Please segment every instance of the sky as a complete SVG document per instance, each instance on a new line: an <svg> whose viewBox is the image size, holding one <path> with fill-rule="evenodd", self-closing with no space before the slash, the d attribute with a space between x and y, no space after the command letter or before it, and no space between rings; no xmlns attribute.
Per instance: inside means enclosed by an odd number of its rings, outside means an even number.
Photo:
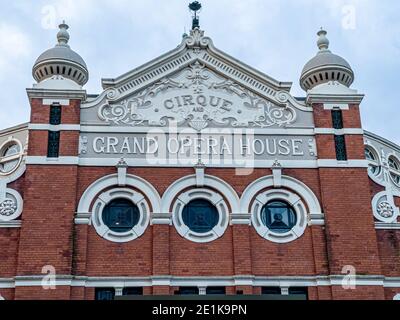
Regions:
<svg viewBox="0 0 400 320"><path fill-rule="evenodd" d="M398 103L400 68L400 1L392 0L202 0L203 8L200 14L201 27L219 49L280 81L293 82L292 95L297 96L306 96L299 84L301 71L306 62L316 54L316 33L322 26L327 30L331 51L347 59L354 70L356 79L351 87L366 95L361 107L363 127L400 145L400 112ZM99 94L101 90L101 79L117 77L176 47L181 41L183 33L191 28L191 15L188 8L189 0L61 0L0 0L0 85L3 94L0 103L0 130L15 125L29 121L30 109L26 91L34 82L31 73L34 62L41 53L56 44L57 25L65 19L70 26L70 46L86 60L91 78L85 88L91 94Z"/></svg>

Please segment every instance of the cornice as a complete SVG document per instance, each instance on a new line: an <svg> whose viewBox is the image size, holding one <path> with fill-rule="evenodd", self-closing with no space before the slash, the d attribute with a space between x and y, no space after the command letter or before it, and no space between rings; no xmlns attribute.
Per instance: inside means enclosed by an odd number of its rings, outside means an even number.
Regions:
<svg viewBox="0 0 400 320"><path fill-rule="evenodd" d="M25 90L27 90L27 94L30 100L31 99L36 98L43 99L47 99L51 98L56 99L77 99L82 101L86 100L87 96L86 90L54 90L35 88L29 88Z"/></svg>

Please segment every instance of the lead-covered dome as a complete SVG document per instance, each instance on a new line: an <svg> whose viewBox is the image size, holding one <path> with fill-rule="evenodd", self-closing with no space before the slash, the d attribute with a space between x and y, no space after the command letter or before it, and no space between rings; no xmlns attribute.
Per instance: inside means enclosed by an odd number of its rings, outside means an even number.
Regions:
<svg viewBox="0 0 400 320"><path fill-rule="evenodd" d="M68 43L70 37L68 31L69 26L64 23L59 26L60 30L57 35L58 43L55 47L48 50L41 54L35 63L32 71L34 79L39 83L54 76L61 76L72 80L82 86L88 82L89 76L88 70L85 62L81 56L71 49Z"/></svg>
<svg viewBox="0 0 400 320"><path fill-rule="evenodd" d="M317 55L308 62L303 69L300 81L300 84L303 90L307 91L320 84L332 81L336 81L348 87L350 87L354 80L354 73L349 63L343 58L332 53L329 49L329 41L326 36L327 32L321 29L318 33L319 38L317 43L319 48Z"/></svg>

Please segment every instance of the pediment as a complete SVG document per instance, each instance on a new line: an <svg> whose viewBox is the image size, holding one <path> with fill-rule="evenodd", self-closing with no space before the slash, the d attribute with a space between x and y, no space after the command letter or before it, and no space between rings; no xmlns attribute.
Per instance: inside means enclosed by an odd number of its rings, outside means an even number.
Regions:
<svg viewBox="0 0 400 320"><path fill-rule="evenodd" d="M186 124L197 131L212 126L253 127L263 128L275 126L285 127L296 122L298 112L311 112L310 108L299 102L290 95L291 83L279 82L238 61L215 48L210 38L204 37L204 31L196 29L191 32L191 36L186 37L178 48L116 79L103 79L104 92L97 98L82 105L82 109L98 107L98 118L109 125L132 126L167 126L173 123L180 125Z"/></svg>

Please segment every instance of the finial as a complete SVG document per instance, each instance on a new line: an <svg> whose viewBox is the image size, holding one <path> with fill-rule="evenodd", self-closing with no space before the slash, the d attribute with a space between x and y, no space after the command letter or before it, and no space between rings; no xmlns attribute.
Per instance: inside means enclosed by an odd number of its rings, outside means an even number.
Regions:
<svg viewBox="0 0 400 320"><path fill-rule="evenodd" d="M317 42L318 47L321 51L328 50L329 46L329 42L330 43L327 37L326 38L327 32L321 26L321 30L316 34L320 37L319 38Z"/></svg>
<svg viewBox="0 0 400 320"><path fill-rule="evenodd" d="M70 38L70 36L67 30L69 29L69 27L65 22L63 19L63 23L59 25L59 28L60 30L57 35L58 43L59 45L68 46L68 42Z"/></svg>
<svg viewBox="0 0 400 320"><path fill-rule="evenodd" d="M200 11L202 7L201 3L199 1L195 1L189 4L189 8L192 12L193 10L193 16L192 29L200 28L200 24L198 14L199 10Z"/></svg>

